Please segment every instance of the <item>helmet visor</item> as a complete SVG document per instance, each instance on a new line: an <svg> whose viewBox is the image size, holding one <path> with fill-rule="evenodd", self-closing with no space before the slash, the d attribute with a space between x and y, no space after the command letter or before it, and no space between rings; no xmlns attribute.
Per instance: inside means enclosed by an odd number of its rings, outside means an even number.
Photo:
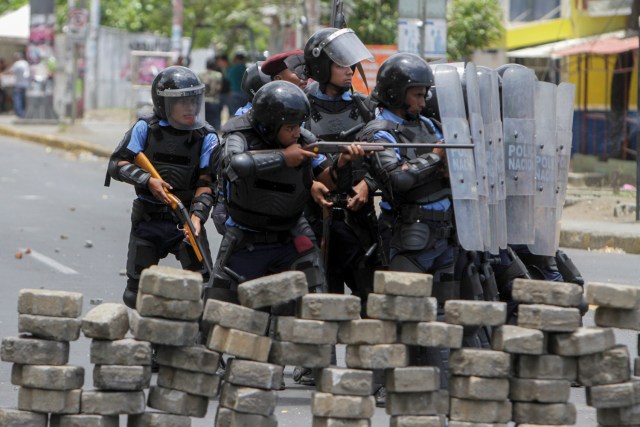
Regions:
<svg viewBox="0 0 640 427"><path fill-rule="evenodd" d="M364 60L375 61L372 55L356 35L354 31L348 28L344 28L335 32L320 44L320 48L325 51L331 60L340 66L349 67L354 65ZM318 50L318 57L320 53Z"/></svg>
<svg viewBox="0 0 640 427"><path fill-rule="evenodd" d="M199 129L205 125L204 98L204 84L199 86L181 89L170 89L159 92L158 95L164 98L165 108L168 122L176 129L187 130Z"/></svg>
<svg viewBox="0 0 640 427"><path fill-rule="evenodd" d="M288 69L293 72L296 76L302 80L308 80L310 76L306 75L305 66L304 54L296 54L285 58L284 62Z"/></svg>

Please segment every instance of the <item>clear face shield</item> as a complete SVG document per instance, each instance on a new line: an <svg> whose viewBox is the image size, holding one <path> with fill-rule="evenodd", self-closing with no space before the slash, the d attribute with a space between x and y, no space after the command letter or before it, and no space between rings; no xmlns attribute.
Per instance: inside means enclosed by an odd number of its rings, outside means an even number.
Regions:
<svg viewBox="0 0 640 427"><path fill-rule="evenodd" d="M356 35L354 31L348 28L344 28L335 32L321 42L319 46L313 49L312 54L317 57L324 51L333 62L343 67L350 67L364 60L372 61L373 63L374 59L372 55Z"/></svg>
<svg viewBox="0 0 640 427"><path fill-rule="evenodd" d="M204 84L198 86L182 89L169 89L159 92L158 95L164 98L165 106L165 111L167 115L167 119L171 126L177 129L184 130L192 130L201 128L205 125L204 98Z"/></svg>

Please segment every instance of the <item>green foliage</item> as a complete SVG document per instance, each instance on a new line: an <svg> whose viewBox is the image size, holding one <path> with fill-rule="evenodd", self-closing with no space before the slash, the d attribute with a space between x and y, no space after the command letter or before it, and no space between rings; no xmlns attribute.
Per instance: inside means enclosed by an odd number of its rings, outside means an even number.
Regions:
<svg viewBox="0 0 640 427"><path fill-rule="evenodd" d="M368 44L393 44L397 43L398 0L352 0L352 12L346 19L348 26L354 30L363 43Z"/></svg>
<svg viewBox="0 0 640 427"><path fill-rule="evenodd" d="M29 0L3 0L0 4L0 15L2 15L9 11L12 11L18 9L24 5L29 3Z"/></svg>
<svg viewBox="0 0 640 427"><path fill-rule="evenodd" d="M488 48L493 44L501 40L505 31L502 16L502 8L498 0L451 0L448 5L447 15L448 23L448 55L450 60L467 60L476 49Z"/></svg>

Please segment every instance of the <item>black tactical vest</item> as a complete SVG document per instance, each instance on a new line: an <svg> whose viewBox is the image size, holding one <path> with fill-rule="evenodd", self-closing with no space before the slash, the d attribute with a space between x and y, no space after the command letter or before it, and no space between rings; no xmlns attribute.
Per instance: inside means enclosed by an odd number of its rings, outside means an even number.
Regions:
<svg viewBox="0 0 640 427"><path fill-rule="evenodd" d="M309 159L298 168L283 167L267 176L249 176L231 181L225 180L227 185L225 196L230 217L238 224L253 230L266 231L282 231L289 230L296 225L310 196L310 190L313 178L312 164ZM235 124L227 122L224 130L226 134L233 133L242 137L246 141L247 151L264 150L273 150L249 124L247 120L234 120ZM300 144L305 146L308 142L305 137L301 136Z"/></svg>
<svg viewBox="0 0 640 427"><path fill-rule="evenodd" d="M327 141L338 141L349 142L354 141L356 132L346 136L340 136L341 132L349 130L360 124L365 124L374 116L371 112L367 110L363 101L357 102L355 98L362 95L354 94L352 100L346 101L341 99L337 100L324 100L308 94L311 110L310 119L305 122L305 127L320 139Z"/></svg>

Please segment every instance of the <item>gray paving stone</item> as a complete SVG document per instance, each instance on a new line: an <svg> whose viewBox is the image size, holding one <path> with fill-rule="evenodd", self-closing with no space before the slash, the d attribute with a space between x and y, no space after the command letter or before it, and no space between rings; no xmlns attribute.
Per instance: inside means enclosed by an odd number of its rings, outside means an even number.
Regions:
<svg viewBox="0 0 640 427"><path fill-rule="evenodd" d="M127 338L125 339L113 341L105 340L92 340L90 348L90 363L98 365L151 365L152 351L152 346L150 342Z"/></svg>
<svg viewBox="0 0 640 427"><path fill-rule="evenodd" d="M303 272L297 271L287 271L281 273L267 276L245 282L238 286L238 297L241 304L246 307L253 308L257 308L266 307L294 300L308 293L308 287L306 277Z"/></svg>
<svg viewBox="0 0 640 427"><path fill-rule="evenodd" d="M64 342L39 339L28 336L21 336L19 337L6 337L2 339L2 343L0 349L0 360L7 362L11 362L19 364L42 365L63 365L68 363L69 357L69 342Z"/></svg>
<svg viewBox="0 0 640 427"><path fill-rule="evenodd" d="M385 321L373 319L358 319L339 323L338 338L338 342L342 344L359 345L392 344L397 342L397 326L396 322L390 321Z"/></svg>
<svg viewBox="0 0 640 427"><path fill-rule="evenodd" d="M229 362L225 374L225 380L233 385L270 390L271 389L279 389L283 380L283 366L269 363L264 363L233 358Z"/></svg>
<svg viewBox="0 0 640 427"><path fill-rule="evenodd" d="M576 421L577 413L575 405L571 403L541 403L515 402L513 405L513 420L516 424L520 423L562 425L563 424L574 425Z"/></svg>
<svg viewBox="0 0 640 427"><path fill-rule="evenodd" d="M269 361L269 355L272 344L271 339L267 337L252 334L234 329L225 328L219 325L215 325L211 331L207 343L207 347L212 350L242 358L263 362Z"/></svg>
<svg viewBox="0 0 640 427"><path fill-rule="evenodd" d="M111 391L89 390L83 390L81 398L81 412L88 414L110 415L127 414L142 414L145 410L145 396L143 391Z"/></svg>
<svg viewBox="0 0 640 427"><path fill-rule="evenodd" d="M512 294L514 300L526 304L543 304L567 307L576 307L581 303L583 291L582 287L576 284L572 283L517 278L514 280Z"/></svg>
<svg viewBox="0 0 640 427"><path fill-rule="evenodd" d="M122 304L108 303L103 303L93 308L86 314L82 320L82 332L88 338L107 340L113 341L123 339L126 335L129 329L129 317L127 307Z"/></svg>
<svg viewBox="0 0 640 427"><path fill-rule="evenodd" d="M220 406L225 408L232 409L239 412L269 416L274 413L277 401L277 395L275 391L258 389L246 387L238 387L228 383L223 383L219 401Z"/></svg>
<svg viewBox="0 0 640 427"><path fill-rule="evenodd" d="M312 427L370 427L371 423L369 419L355 419L337 418L317 417L315 415L312 419Z"/></svg>
<svg viewBox="0 0 640 427"><path fill-rule="evenodd" d="M634 426L640 424L640 405L634 405L620 408L606 408L596 409L597 419L599 425L606 427Z"/></svg>
<svg viewBox="0 0 640 427"><path fill-rule="evenodd" d="M139 292L137 296L136 309L141 316L154 317L188 321L196 321L202 316L204 304L202 300L180 300L153 295Z"/></svg>
<svg viewBox="0 0 640 427"><path fill-rule="evenodd" d="M71 318L22 314L18 314L18 332L30 334L37 338L58 341L75 341L80 337L81 320L76 318Z"/></svg>
<svg viewBox="0 0 640 427"><path fill-rule="evenodd" d="M48 423L47 414L29 411L25 411L11 408L0 408L0 425L10 427L47 427Z"/></svg>
<svg viewBox="0 0 640 427"><path fill-rule="evenodd" d="M447 427L507 427L510 425L507 423L479 423L460 421L449 421L449 422ZM550 426L542 426L538 425L534 426L527 426L528 427L552 427ZM524 427L524 424L519 424L518 427ZM567 427L565 426L552 426L555 427Z"/></svg>
<svg viewBox="0 0 640 427"><path fill-rule="evenodd" d="M399 416L392 416L390 419L390 427L444 427L447 425L446 416L442 415L424 416L401 415Z"/></svg>
<svg viewBox="0 0 640 427"><path fill-rule="evenodd" d="M433 280L432 275L426 274L402 272L390 271L376 271L374 275L374 293L379 294L383 294L418 297L426 297L431 296Z"/></svg>
<svg viewBox="0 0 640 427"><path fill-rule="evenodd" d="M96 389L108 391L138 391L149 387L152 373L151 366L145 366L141 365L137 366L115 365L95 365L93 371L93 384Z"/></svg>
<svg viewBox="0 0 640 427"><path fill-rule="evenodd" d="M383 344L381 345L374 345L346 346L346 353L345 360L347 368L362 369L383 369L403 367L408 366L408 351L406 346L402 344Z"/></svg>
<svg viewBox="0 0 640 427"><path fill-rule="evenodd" d="M314 416L320 417L356 419L371 418L375 411L375 399L371 396L354 396L334 395L327 393L317 392L313 392L311 400L311 411Z"/></svg>
<svg viewBox="0 0 640 427"><path fill-rule="evenodd" d="M215 374L219 365L220 357L219 353L208 349L203 345L192 345L183 347L165 346L158 346L157 353L157 364L189 371L200 372L208 374Z"/></svg>
<svg viewBox="0 0 640 427"><path fill-rule="evenodd" d="M34 388L20 387L18 391L18 409L26 411L43 412L47 412L57 414L74 414L80 412L80 398L82 390L63 390L65 391L40 389Z"/></svg>
<svg viewBox="0 0 640 427"><path fill-rule="evenodd" d="M613 308L598 307L595 311L594 321L597 326L604 327L609 327L639 331L640 329L640 309L628 310L624 310Z"/></svg>
<svg viewBox="0 0 640 427"><path fill-rule="evenodd" d="M518 309L518 326L527 328L538 329L547 332L571 332L579 328L581 324L581 318L579 310L575 308L558 307L550 305L532 304L529 305L521 304Z"/></svg>
<svg viewBox="0 0 640 427"><path fill-rule="evenodd" d="M197 301L201 299L201 294L203 285L201 273L166 266L154 265L144 270L141 274L139 285L139 292L172 299Z"/></svg>
<svg viewBox="0 0 640 427"><path fill-rule="evenodd" d="M630 310L640 308L640 293L638 288L634 286L607 283L593 282L586 283L586 290L585 294L587 303L601 307L617 309Z"/></svg>
<svg viewBox="0 0 640 427"><path fill-rule="evenodd" d="M55 290L41 289L20 289L18 297L18 313L45 316L66 317L77 318L82 314L83 296L81 293Z"/></svg>
<svg viewBox="0 0 640 427"><path fill-rule="evenodd" d="M416 345L430 347L455 348L461 348L463 338L464 330L463 326L457 325L453 325L442 322L430 321L432 322L405 322L401 324L401 335L400 342L409 345Z"/></svg>
<svg viewBox="0 0 640 427"><path fill-rule="evenodd" d="M503 325L493 330L491 340L492 350L502 351L513 354L519 354L540 355L546 352L547 344L547 340L545 335L542 331L511 325Z"/></svg>
<svg viewBox="0 0 640 427"><path fill-rule="evenodd" d="M157 385L163 387L183 391L190 394L212 398L216 396L219 390L220 380L220 376L213 374L208 374L184 370L161 365L159 371L157 379Z"/></svg>
<svg viewBox="0 0 640 427"><path fill-rule="evenodd" d="M388 392L404 393L411 392L426 392L435 391L440 389L440 372L437 367L409 366L410 367L390 369L385 371L385 386Z"/></svg>
<svg viewBox="0 0 640 427"><path fill-rule="evenodd" d="M79 414L75 415L51 415L50 427L119 427L119 418L117 415L111 416L107 416L92 414Z"/></svg>
<svg viewBox="0 0 640 427"><path fill-rule="evenodd" d="M449 391L451 396L459 399L503 401L509 399L509 379L505 378L488 378L473 376L458 376L454 375L449 378Z"/></svg>
<svg viewBox="0 0 640 427"><path fill-rule="evenodd" d="M328 393L336 395L370 396L373 392L373 372L368 370L361 370L338 368L326 368L321 370L319 376L316 376L316 390L323 393Z"/></svg>
<svg viewBox="0 0 640 427"><path fill-rule="evenodd" d="M301 319L288 316L280 316L275 319L274 336L276 340L293 342L303 344L315 344L320 345L324 344L335 345L337 342L338 328L338 323L315 320Z"/></svg>
<svg viewBox="0 0 640 427"><path fill-rule="evenodd" d="M521 355L516 358L516 375L521 378L544 379L563 379L573 381L577 379L578 365L578 359L574 357L566 357L555 355L544 354L539 356Z"/></svg>
<svg viewBox="0 0 640 427"><path fill-rule="evenodd" d="M450 405L450 420L480 423L506 423L511 420L512 404L509 400L499 401L486 401L451 398Z"/></svg>
<svg viewBox="0 0 640 427"><path fill-rule="evenodd" d="M130 325L132 334L136 339L148 341L156 344L160 344L176 346L184 346L193 344L199 331L199 326L198 322L192 322L146 317L142 317L134 310L130 310Z"/></svg>
<svg viewBox="0 0 640 427"><path fill-rule="evenodd" d="M626 346L622 345L617 345L612 348L602 352L577 358L578 373L577 377L579 382L584 386L589 387L601 385L621 383L629 381L631 373L630 370L630 359L629 352Z"/></svg>
<svg viewBox="0 0 640 427"><path fill-rule="evenodd" d="M11 384L39 389L60 390L60 391L67 390L81 389L84 384L84 368L80 366L64 365L55 366L49 365L29 365L13 364L11 374Z"/></svg>
<svg viewBox="0 0 640 427"><path fill-rule="evenodd" d="M319 368L328 367L331 363L331 357L332 345L301 344L274 340L272 343L268 359L269 363L286 366L303 366L309 368Z"/></svg>
<svg viewBox="0 0 640 427"><path fill-rule="evenodd" d="M571 386L571 382L567 380L558 380L526 379L511 377L510 382L509 397L512 401L525 402L550 403L565 403L569 401Z"/></svg>
<svg viewBox="0 0 640 427"><path fill-rule="evenodd" d="M367 302L367 315L371 318L383 320L391 320L401 322L428 322L436 320L437 310L437 299L430 297L413 297L389 295L377 294L369 294Z"/></svg>
<svg viewBox="0 0 640 427"><path fill-rule="evenodd" d="M609 328L585 328L581 327L572 333L568 334L551 334L549 337L549 349L550 353L566 356L582 356L601 352L609 349L615 346L615 336L613 330Z"/></svg>
<svg viewBox="0 0 640 427"><path fill-rule="evenodd" d="M152 385L148 393L147 406L151 408L177 415L192 416L190 417L203 418L206 416L209 400L207 397L193 395L180 391Z"/></svg>
<svg viewBox="0 0 640 427"><path fill-rule="evenodd" d="M502 302L486 301L447 300L445 303L444 309L445 313L445 322L451 324L466 326L499 326L505 324L507 315L506 303Z"/></svg>
<svg viewBox="0 0 640 427"><path fill-rule="evenodd" d="M331 321L346 321L360 319L361 303L358 297L351 295L325 294L314 293L303 296L299 305L298 317L305 319Z"/></svg>
<svg viewBox="0 0 640 427"><path fill-rule="evenodd" d="M633 379L630 381L622 383L596 386L586 388L586 397L587 405L596 408L617 408L630 406L640 404L640 381Z"/></svg>
<svg viewBox="0 0 640 427"><path fill-rule="evenodd" d="M397 415L435 415L448 413L449 409L449 393L445 390L438 390L440 391L426 392L396 393L387 393L385 410L388 415L396 416Z"/></svg>
<svg viewBox="0 0 640 427"><path fill-rule="evenodd" d="M215 422L215 427L275 427L278 425L276 417L274 415L268 416L238 412L224 407L218 407Z"/></svg>
<svg viewBox="0 0 640 427"><path fill-rule="evenodd" d="M240 305L213 299L208 299L204 309L203 318L203 322L208 325L219 325L228 328L238 329L250 333L258 335L265 335L269 324L269 313L248 308Z"/></svg>
<svg viewBox="0 0 640 427"><path fill-rule="evenodd" d="M452 350L449 360L450 375L473 376L497 378L505 378L509 376L511 365L511 356L507 353L497 351L482 349L463 348L458 350ZM502 422L498 420L490 422Z"/></svg>

